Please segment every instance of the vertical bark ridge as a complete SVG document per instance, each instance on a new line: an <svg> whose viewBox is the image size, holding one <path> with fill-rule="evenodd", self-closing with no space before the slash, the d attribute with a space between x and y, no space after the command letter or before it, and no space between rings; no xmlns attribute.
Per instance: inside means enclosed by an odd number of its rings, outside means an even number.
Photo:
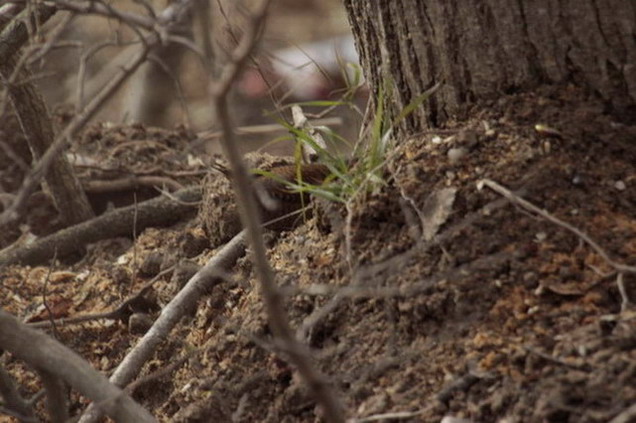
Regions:
<svg viewBox="0 0 636 423"><path fill-rule="evenodd" d="M365 75L375 96L387 79L383 73L389 72L396 88L387 102L393 115L397 114L417 95L439 80L443 80L444 85L434 98L401 123L399 132L408 134L427 126L437 126L475 102L496 98L505 93L531 89L542 84L576 84L603 98L619 119L636 122L636 3L616 0L428 0L423 2L374 0L344 0L360 52Z"/></svg>

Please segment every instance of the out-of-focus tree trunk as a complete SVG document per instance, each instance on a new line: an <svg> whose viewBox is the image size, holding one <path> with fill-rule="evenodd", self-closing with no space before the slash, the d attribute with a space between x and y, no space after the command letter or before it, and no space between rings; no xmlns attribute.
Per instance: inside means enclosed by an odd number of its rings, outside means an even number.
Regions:
<svg viewBox="0 0 636 423"><path fill-rule="evenodd" d="M400 124L399 131L407 133L438 125L460 112L465 105L504 94L552 83L572 83L586 88L603 98L612 112L622 119L636 121L636 2L620 0L380 0L344 0L367 80L376 96L382 86L391 85L391 89L385 100L395 115L426 89L441 81L443 85L436 95Z"/></svg>
<svg viewBox="0 0 636 423"><path fill-rule="evenodd" d="M35 13L30 9L23 10L10 22L0 21L0 74L2 81L6 86L8 95L11 101L34 160L39 160L50 147L54 139L54 130L50 115L42 97L31 80L32 76L27 67L17 68L20 63L18 57L20 49L28 40L27 20L36 19L43 25L55 12L54 8L42 5L35 9ZM94 215L87 198L72 168L65 155L61 154L54 158L45 177L46 183L64 223L67 226L80 223L93 217ZM12 80L16 71L18 84ZM28 25L33 25L35 21Z"/></svg>

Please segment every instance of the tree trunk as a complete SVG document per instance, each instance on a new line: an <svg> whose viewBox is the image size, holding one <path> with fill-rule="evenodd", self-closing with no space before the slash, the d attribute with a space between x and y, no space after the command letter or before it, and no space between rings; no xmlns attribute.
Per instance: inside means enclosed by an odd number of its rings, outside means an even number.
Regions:
<svg viewBox="0 0 636 423"><path fill-rule="evenodd" d="M390 88L384 98L394 116L427 88L441 81L443 86L430 100L399 124L398 132L411 133L442 124L451 116L457 116L466 105L520 90L528 90L543 84L573 83L601 96L620 120L636 121L636 2L622 0L344 0L367 80L376 97L381 87Z"/></svg>
<svg viewBox="0 0 636 423"><path fill-rule="evenodd" d="M44 23L56 12L54 8L46 6L36 8L35 13L29 8L25 9L10 23L2 24L2 31L0 39L0 76L6 88L35 161L41 158L53 142L54 136L53 124L44 100L34 85L30 71L25 67L18 69L19 64L18 52L28 39L29 34L28 27L33 26L36 22L26 23L36 16L40 25ZM54 158L45 179L56 206L66 227L93 218L93 211L83 190L66 156L62 154Z"/></svg>

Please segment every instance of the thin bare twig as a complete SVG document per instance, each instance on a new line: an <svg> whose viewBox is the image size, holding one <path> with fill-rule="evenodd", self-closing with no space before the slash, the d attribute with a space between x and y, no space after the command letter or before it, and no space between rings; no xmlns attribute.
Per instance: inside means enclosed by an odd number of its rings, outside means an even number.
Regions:
<svg viewBox="0 0 636 423"><path fill-rule="evenodd" d="M552 223L562 227L572 233L588 245L610 266L617 272L617 286L622 299L621 306L621 311L626 311L631 304L631 301L624 286L623 273L636 273L636 266L631 266L618 262L611 258L605 250L589 236L574 226L554 216L549 213L510 191L494 181L485 178L478 183L479 188L484 185L503 196L510 201L533 213L542 217Z"/></svg>
<svg viewBox="0 0 636 423"><path fill-rule="evenodd" d="M185 188L181 183L180 183L171 178L158 176L138 176L132 175L132 176L109 180L91 180L83 183L83 187L86 192L94 193L133 190L142 187L164 187L174 192Z"/></svg>
<svg viewBox="0 0 636 423"><path fill-rule="evenodd" d="M423 410L411 411L393 412L378 414L373 415L361 418L356 418L347 420L347 423L363 423L380 421L391 420L411 419L412 418L424 414L428 409L421 409Z"/></svg>
<svg viewBox="0 0 636 423"><path fill-rule="evenodd" d="M304 345L297 341L291 328L283 304L283 297L276 284L272 270L268 262L256 199L249 175L236 144L228 108L227 97L230 88L249 59L257 40L268 10L269 0L263 0L254 9L249 17L240 41L232 53L229 62L223 66L219 79L216 83L211 84L211 93L214 109L224 134L221 143L232 169L232 179L242 223L246 229L252 252L252 258L261 286L261 290L271 329L282 345L283 349L288 353L291 363L295 365L304 381L323 410L325 419L330 422L344 423L343 411L333 389L319 372L314 368L309 351Z"/></svg>
<svg viewBox="0 0 636 423"><path fill-rule="evenodd" d="M523 348L527 351L545 360L571 369L580 370L584 369L584 365L575 363L571 363L561 358L552 356L547 353L540 351L540 350L529 345L524 345Z"/></svg>
<svg viewBox="0 0 636 423"><path fill-rule="evenodd" d="M123 319L129 309L135 302L139 301L160 278L174 270L174 265L163 270L145 284L133 295L129 297L124 301L115 309L107 312L95 313L52 320L29 323L28 326L34 328L46 328L50 327L54 324L60 326L64 326L96 320L114 320Z"/></svg>
<svg viewBox="0 0 636 423"><path fill-rule="evenodd" d="M75 107L76 113L80 113L84 106L84 88L85 76L87 68L88 60L102 49L108 47L117 45L117 43L113 41L105 41L91 46L90 48L81 54L79 62L77 77L77 83Z"/></svg>
<svg viewBox="0 0 636 423"><path fill-rule="evenodd" d="M575 235L587 244L605 261L618 272L636 273L636 266L630 266L617 262L610 257L608 253L595 242L591 237L572 225L552 215L546 211L538 207L507 189L494 181L487 179L483 179L478 184L478 188L484 185L503 196L510 201L533 213L537 214L552 223L562 227Z"/></svg>
<svg viewBox="0 0 636 423"><path fill-rule="evenodd" d="M29 63L33 63L44 58L52 49L59 45L58 42L60 38L69 25L73 20L75 16L73 13L70 13L65 15L60 22L47 34L47 39L43 45L37 47L37 52L31 57L29 57ZM72 45L76 43L71 43L67 45Z"/></svg>
<svg viewBox="0 0 636 423"><path fill-rule="evenodd" d="M622 300L621 303L621 312L626 312L629 308L632 303L631 298L630 300L629 294L625 286L624 277L623 273L619 272L617 275L616 283Z"/></svg>

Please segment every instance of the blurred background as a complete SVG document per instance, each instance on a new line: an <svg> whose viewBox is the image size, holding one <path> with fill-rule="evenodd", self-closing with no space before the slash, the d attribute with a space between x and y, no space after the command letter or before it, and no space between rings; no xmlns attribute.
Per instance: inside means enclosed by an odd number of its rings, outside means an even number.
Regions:
<svg viewBox="0 0 636 423"><path fill-rule="evenodd" d="M279 123L281 119L290 120L289 104L300 102L309 119L316 118L350 142L355 141L368 94L360 83L361 73L357 64L357 56L344 9L339 0L274 0L258 50L241 76L231 95L231 115L235 124L243 129L239 131L242 152L261 150L278 154L292 154L293 143ZM208 153L218 151L218 131L211 111L204 66L201 57L182 44L170 43L153 52L151 61L135 74L93 120L121 124L140 123L149 126L172 128L182 125L199 136L200 143ZM52 32L61 27L60 45L38 64L39 84L47 102L60 115L76 113L110 79L117 68L125 64L140 46L131 43L136 34L118 21L100 16L57 16L50 24ZM185 39L200 47L208 40L212 43L215 65L222 64L241 36L251 1L211 0L202 4L184 23L181 33ZM169 5L169 1L116 0L108 3L114 8L148 16L150 8L157 13ZM344 95L347 104L335 105Z"/></svg>

